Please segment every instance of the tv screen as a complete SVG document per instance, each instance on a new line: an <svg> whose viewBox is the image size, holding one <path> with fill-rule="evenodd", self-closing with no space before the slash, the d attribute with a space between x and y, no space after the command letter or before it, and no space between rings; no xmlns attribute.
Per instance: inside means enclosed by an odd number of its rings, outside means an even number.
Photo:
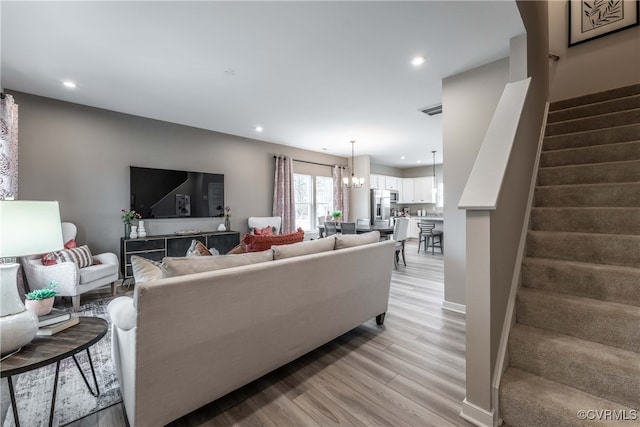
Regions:
<svg viewBox="0 0 640 427"><path fill-rule="evenodd" d="M159 169L130 166L130 192L131 208L141 214L143 218L184 218L207 217L224 217L224 175L196 172Z"/></svg>

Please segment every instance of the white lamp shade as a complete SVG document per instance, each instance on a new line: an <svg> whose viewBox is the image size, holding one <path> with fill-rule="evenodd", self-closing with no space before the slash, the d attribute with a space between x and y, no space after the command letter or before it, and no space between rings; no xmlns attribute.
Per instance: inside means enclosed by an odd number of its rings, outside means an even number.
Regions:
<svg viewBox="0 0 640 427"><path fill-rule="evenodd" d="M29 201L16 200L12 201L0 201L0 257L18 257L48 252L63 249L63 242L59 206L58 201Z"/></svg>

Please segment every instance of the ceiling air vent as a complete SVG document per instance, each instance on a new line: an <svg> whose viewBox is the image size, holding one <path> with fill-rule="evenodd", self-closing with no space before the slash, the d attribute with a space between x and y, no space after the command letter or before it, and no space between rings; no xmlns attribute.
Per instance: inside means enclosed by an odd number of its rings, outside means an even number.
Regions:
<svg viewBox="0 0 640 427"><path fill-rule="evenodd" d="M442 105L440 104L438 105L437 105L420 109L421 112L431 116L437 115L442 113Z"/></svg>

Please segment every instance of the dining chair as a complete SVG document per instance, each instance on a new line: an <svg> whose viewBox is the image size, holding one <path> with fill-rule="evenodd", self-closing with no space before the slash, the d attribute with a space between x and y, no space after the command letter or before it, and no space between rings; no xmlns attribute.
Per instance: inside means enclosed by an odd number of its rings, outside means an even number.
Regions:
<svg viewBox="0 0 640 427"><path fill-rule="evenodd" d="M325 221L324 224L325 229L324 236L327 237L333 235L337 233L337 230L336 223L332 221Z"/></svg>
<svg viewBox="0 0 640 427"><path fill-rule="evenodd" d="M396 242L395 251L394 261L394 265L397 270L398 267L399 257L402 253L402 260L405 267L406 267L406 260L404 251L405 247L405 242L408 237L409 222L409 218L397 218L395 222L393 238Z"/></svg>
<svg viewBox="0 0 640 427"><path fill-rule="evenodd" d="M374 222L374 227L377 228L388 228L389 226L389 220L383 220L375 219Z"/></svg>
<svg viewBox="0 0 640 427"><path fill-rule="evenodd" d="M424 245L425 253L430 246L432 249L432 255L436 254L435 253L435 247L438 246L442 254L443 252L443 231L435 229L435 224L431 222L426 221L422 221L417 224L420 230L418 240L418 253L420 252L420 248L423 241L425 246Z"/></svg>
<svg viewBox="0 0 640 427"><path fill-rule="evenodd" d="M371 223L369 218L365 218L367 219L357 219L356 222L356 228L359 229L363 230L370 229L371 227Z"/></svg>
<svg viewBox="0 0 640 427"><path fill-rule="evenodd" d="M341 224L340 222L341 232L343 234L356 234L356 223L354 222L342 222Z"/></svg>

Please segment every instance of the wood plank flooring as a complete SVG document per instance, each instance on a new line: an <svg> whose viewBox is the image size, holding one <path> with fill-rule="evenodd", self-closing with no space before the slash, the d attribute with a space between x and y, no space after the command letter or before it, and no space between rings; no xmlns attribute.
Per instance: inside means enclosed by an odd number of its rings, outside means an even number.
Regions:
<svg viewBox="0 0 640 427"><path fill-rule="evenodd" d="M443 287L443 255L417 254L417 242L408 242L406 250L407 266L400 265L393 273L389 307L384 326L380 327L372 320L285 366L170 424L174 427L203 426L424 426L472 426L458 416L465 393L465 321L463 315L441 310ZM126 426L121 403L69 424L74 427L96 426L113 427Z"/></svg>

